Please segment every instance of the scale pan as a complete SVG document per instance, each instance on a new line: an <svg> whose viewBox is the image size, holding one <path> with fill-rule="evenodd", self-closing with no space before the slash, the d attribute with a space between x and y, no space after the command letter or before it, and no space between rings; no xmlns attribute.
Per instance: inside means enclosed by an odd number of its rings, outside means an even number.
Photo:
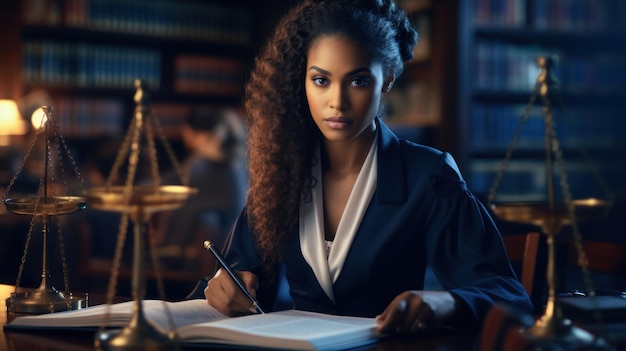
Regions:
<svg viewBox="0 0 626 351"><path fill-rule="evenodd" d="M571 224L566 204L561 202L557 203L551 208L549 202L545 201L537 201L535 202L517 202L492 204L491 208L497 217L502 220L507 221L541 226L548 222L558 220L564 225ZM574 214L578 221L589 221L598 220L604 217L611 205L610 201L594 198L571 200L574 207Z"/></svg>
<svg viewBox="0 0 626 351"><path fill-rule="evenodd" d="M4 200L7 210L15 214L28 215L35 215L39 216L48 215L63 215L72 213L86 208L86 200L84 197L72 196L56 196L48 197L26 196L27 197L13 198L8 198Z"/></svg>
<svg viewBox="0 0 626 351"><path fill-rule="evenodd" d="M148 212L168 210L174 209L179 207L192 195L197 193L197 189L184 186L174 185L163 185L161 186L133 186L130 190L130 197L126 193L126 186L95 187L87 191L87 200L90 207L101 210L119 212L132 212L139 208Z"/></svg>

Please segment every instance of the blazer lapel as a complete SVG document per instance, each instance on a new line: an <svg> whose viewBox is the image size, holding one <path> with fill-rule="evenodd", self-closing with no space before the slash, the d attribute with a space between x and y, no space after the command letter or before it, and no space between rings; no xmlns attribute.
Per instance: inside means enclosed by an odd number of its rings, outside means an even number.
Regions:
<svg viewBox="0 0 626 351"><path fill-rule="evenodd" d="M375 197L375 201L380 204L385 203L403 203L406 199L406 177L404 160L401 153L399 141L396 135L383 123L377 118L377 124L379 132L377 168L378 176Z"/></svg>

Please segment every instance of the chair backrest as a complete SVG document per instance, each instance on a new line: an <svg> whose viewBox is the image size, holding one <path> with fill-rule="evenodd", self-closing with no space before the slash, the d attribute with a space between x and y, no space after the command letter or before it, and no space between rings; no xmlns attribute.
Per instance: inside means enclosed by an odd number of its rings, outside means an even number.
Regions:
<svg viewBox="0 0 626 351"><path fill-rule="evenodd" d="M520 280L529 295L532 296L535 286L535 273L537 269L537 264L540 240L540 233L536 232L525 233L527 234L505 235L502 236L503 241L511 262L521 262Z"/></svg>
<svg viewBox="0 0 626 351"><path fill-rule="evenodd" d="M626 276L626 244L620 244L587 240L583 240L583 248L588 261L588 270L606 273L618 276ZM578 254L574 245L571 245L569 250L568 261L571 265L580 266Z"/></svg>
<svg viewBox="0 0 626 351"><path fill-rule="evenodd" d="M567 268L566 273L569 283L569 289L575 289L587 292L591 289L596 291L599 294L617 294L621 295L626 289L626 244L597 241L588 239L581 242L587 259L587 265L589 276L585 276L585 272L582 268L583 261L579 260L578 250L572 241L569 244L569 251L566 256Z"/></svg>

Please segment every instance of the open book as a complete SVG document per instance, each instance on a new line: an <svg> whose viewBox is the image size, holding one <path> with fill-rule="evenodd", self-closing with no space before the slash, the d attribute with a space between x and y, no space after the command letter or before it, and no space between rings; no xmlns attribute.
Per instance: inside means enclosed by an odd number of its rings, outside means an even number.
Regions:
<svg viewBox="0 0 626 351"><path fill-rule="evenodd" d="M322 350L351 348L375 342L380 336L376 331L376 321L372 318L338 316L295 310L291 310L231 318L220 313L201 299L176 302L167 302L159 300L146 300L142 301L147 320L164 333L171 329L166 308L172 318L173 326L183 343L201 343L222 344L263 348L297 350ZM4 329L59 329L92 327L96 328L104 324L109 327L126 327L133 314L133 301L109 305L100 305L81 309L42 315L18 317L8 324Z"/></svg>

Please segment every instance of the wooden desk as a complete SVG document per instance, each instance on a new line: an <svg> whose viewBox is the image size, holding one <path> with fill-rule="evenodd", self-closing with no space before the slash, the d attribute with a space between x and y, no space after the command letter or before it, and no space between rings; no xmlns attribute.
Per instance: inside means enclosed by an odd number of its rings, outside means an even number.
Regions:
<svg viewBox="0 0 626 351"><path fill-rule="evenodd" d="M0 350L17 351L37 350L42 351L81 351L94 350L94 336L93 332L77 331L53 331L5 331L3 328L0 332ZM380 343L356 349L360 351L413 351L417 350L424 351L465 351L478 350L477 334L457 334L453 335L442 335L414 338L396 338L384 341ZM6 299L14 291L14 287L9 285L0 285L0 304L3 310L0 320L3 326L7 322L6 305ZM89 304L94 305L105 302L103 296L89 296ZM182 350L218 350L220 348L195 346L187 348L183 346Z"/></svg>

